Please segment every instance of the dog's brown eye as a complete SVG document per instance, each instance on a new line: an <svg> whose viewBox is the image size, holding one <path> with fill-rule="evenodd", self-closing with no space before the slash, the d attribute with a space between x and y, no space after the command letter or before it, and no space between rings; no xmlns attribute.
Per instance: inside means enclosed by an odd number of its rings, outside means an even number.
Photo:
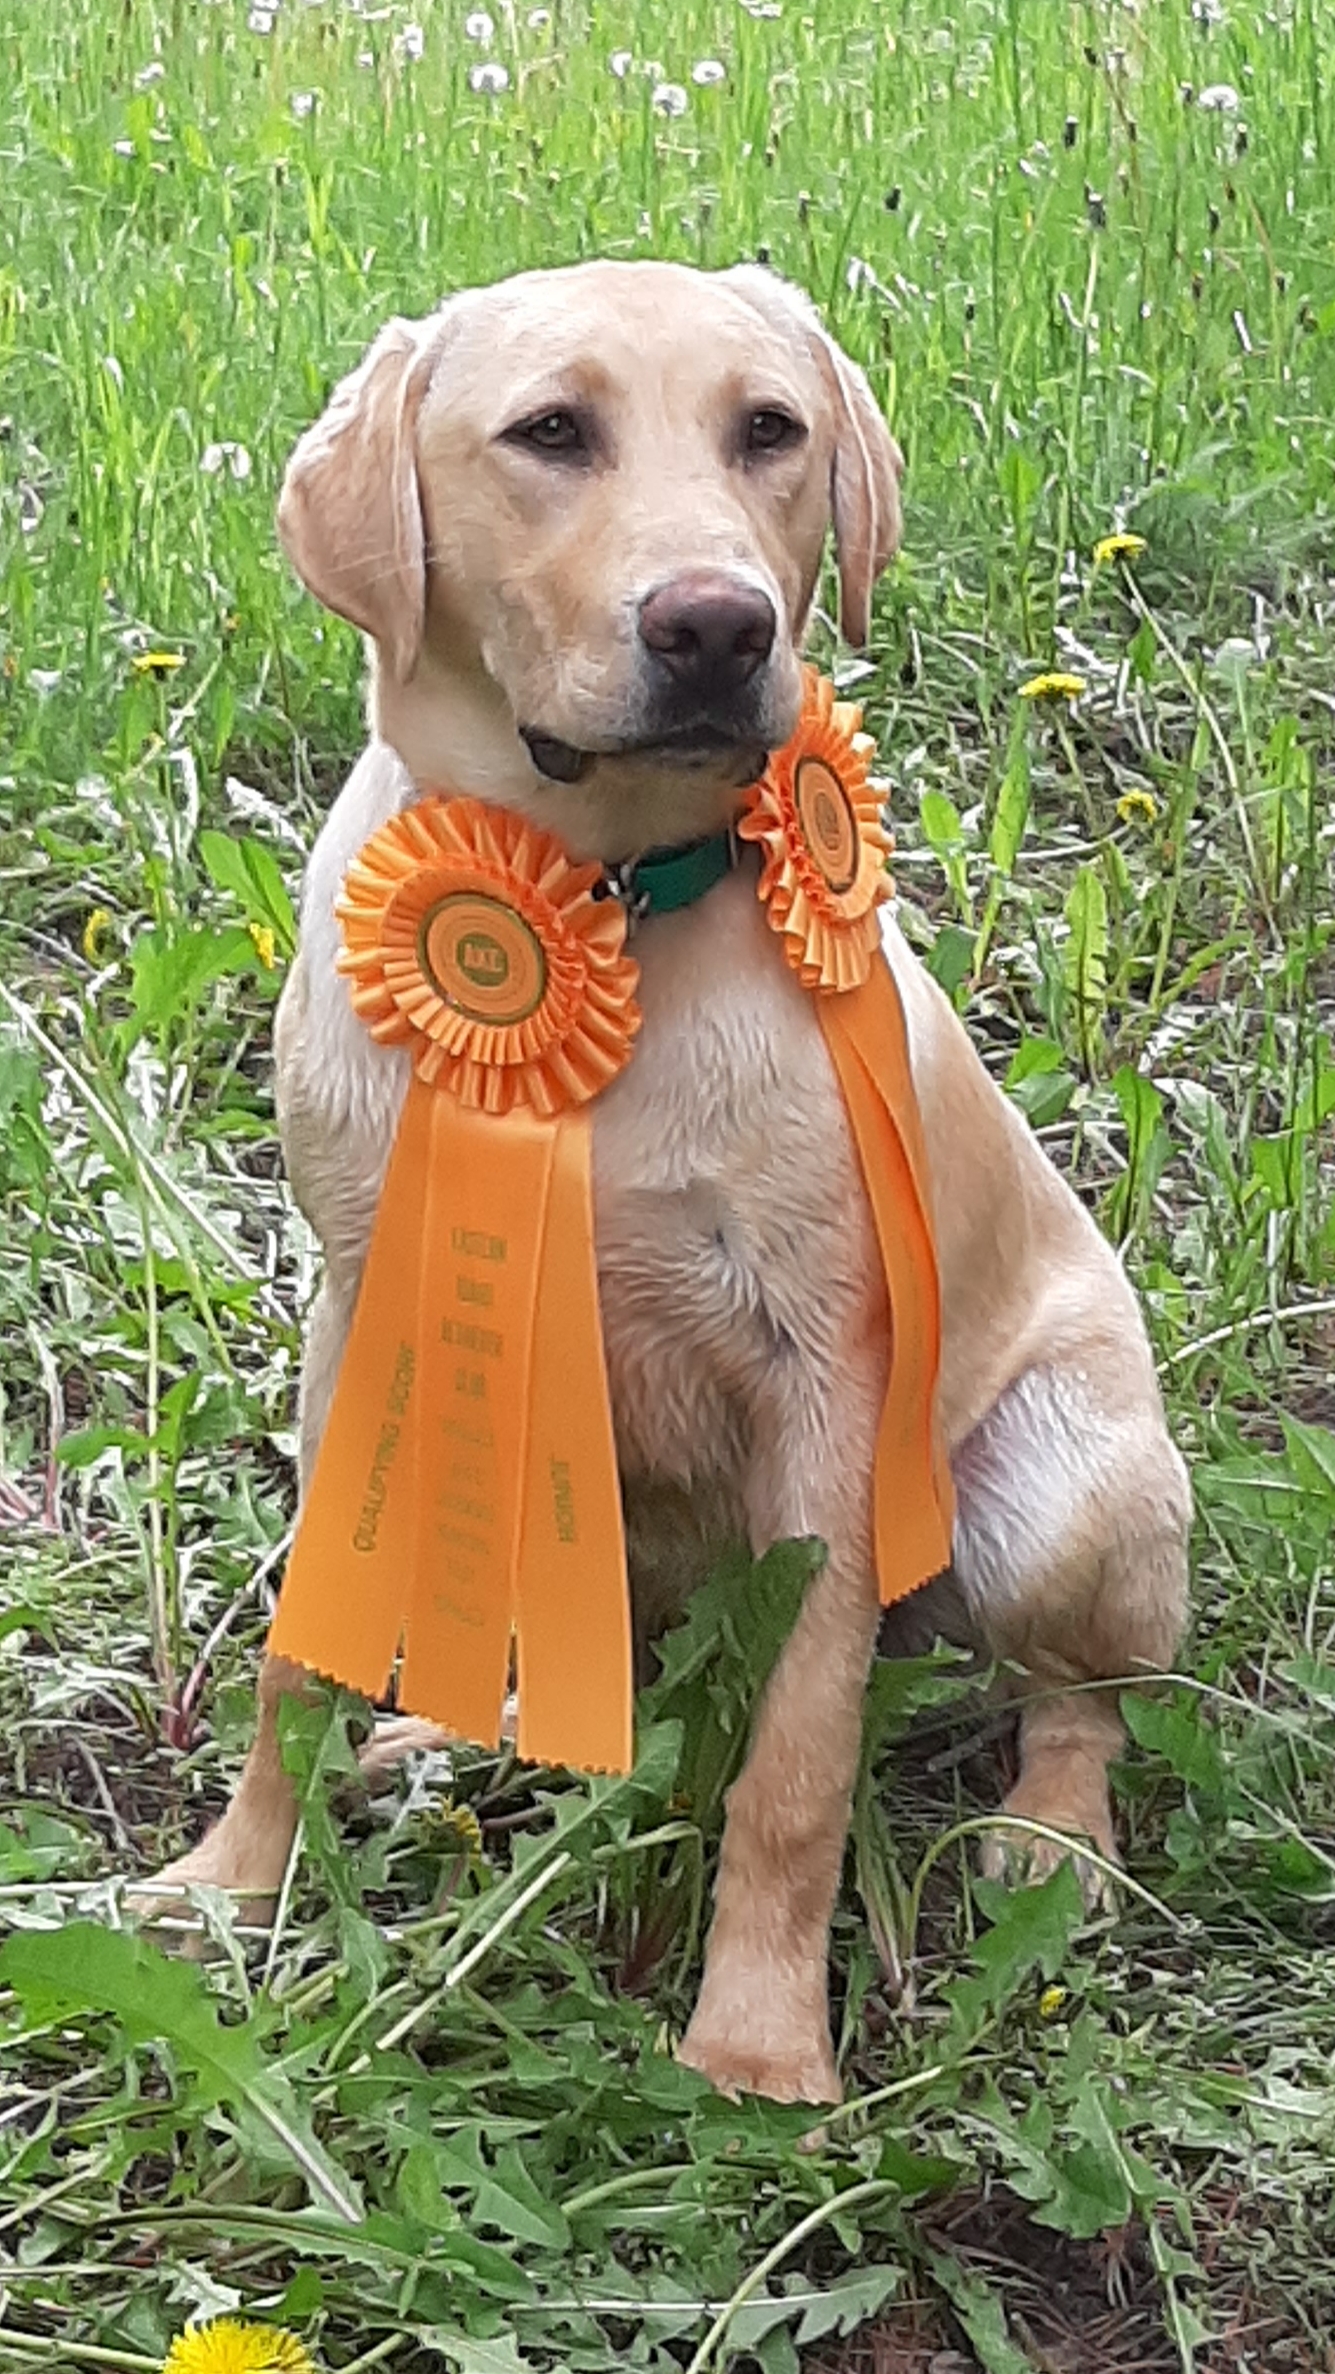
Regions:
<svg viewBox="0 0 1335 2374"><path fill-rule="evenodd" d="M746 448L749 453L766 453L783 450L803 441L807 433L802 423L776 408L764 408L752 414L747 423Z"/></svg>
<svg viewBox="0 0 1335 2374"><path fill-rule="evenodd" d="M555 408L517 424L505 433L509 440L550 454L574 454L585 451L586 442L580 421L574 412L564 408Z"/></svg>

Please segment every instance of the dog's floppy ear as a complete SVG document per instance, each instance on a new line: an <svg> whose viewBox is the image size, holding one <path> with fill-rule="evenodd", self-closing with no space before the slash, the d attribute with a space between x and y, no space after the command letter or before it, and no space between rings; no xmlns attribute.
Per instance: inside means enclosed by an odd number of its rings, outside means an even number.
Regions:
<svg viewBox="0 0 1335 2374"><path fill-rule="evenodd" d="M357 368L337 385L321 418L300 439L289 462L278 506L279 534L297 572L319 601L372 636L389 668L400 681L410 677L419 652L425 621L426 583L425 535L415 453L416 419L444 339L445 311L418 322L394 318L382 330Z"/></svg>
<svg viewBox="0 0 1335 2374"><path fill-rule="evenodd" d="M838 421L831 494L839 577L840 629L847 643L861 647L869 638L872 589L899 545L902 527L899 487L903 457L879 410L864 373L821 328L824 366L834 381Z"/></svg>
<svg viewBox="0 0 1335 2374"><path fill-rule="evenodd" d="M899 544L902 524L898 489L904 459L876 404L864 373L827 333L811 301L799 289L760 266L734 266L726 275L772 326L800 326L814 350L829 391L836 429L830 493L838 565L841 631L849 644L862 645L868 638L872 589Z"/></svg>

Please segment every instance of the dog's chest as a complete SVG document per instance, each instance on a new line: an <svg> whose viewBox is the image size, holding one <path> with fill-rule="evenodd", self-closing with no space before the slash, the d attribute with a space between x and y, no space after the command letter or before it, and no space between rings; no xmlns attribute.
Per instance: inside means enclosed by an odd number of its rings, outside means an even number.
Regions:
<svg viewBox="0 0 1335 2374"><path fill-rule="evenodd" d="M599 1100L593 1115L597 1253L609 1378L623 1465L690 1478L714 1468L735 1468L779 1378L806 1371L814 1386L881 1290L872 1231L841 1100L813 1004L788 969L747 875L737 875L687 913L649 923L633 946L641 967L642 1032L629 1068Z"/></svg>

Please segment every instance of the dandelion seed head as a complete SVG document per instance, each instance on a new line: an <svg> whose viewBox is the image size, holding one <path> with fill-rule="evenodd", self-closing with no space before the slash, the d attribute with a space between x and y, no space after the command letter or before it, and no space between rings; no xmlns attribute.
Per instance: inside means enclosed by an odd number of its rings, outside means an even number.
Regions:
<svg viewBox="0 0 1335 2374"><path fill-rule="evenodd" d="M208 443L200 459L200 468L203 473L211 476L219 474L225 466L233 479L241 483L250 477L252 469L252 459L246 447L233 439Z"/></svg>
<svg viewBox="0 0 1335 2374"><path fill-rule="evenodd" d="M1240 105L1239 93L1234 86L1226 83L1215 83L1207 86L1200 91L1196 103L1201 110L1232 115L1237 112Z"/></svg>
<svg viewBox="0 0 1335 2374"><path fill-rule="evenodd" d="M486 10L476 10L469 13L464 22L464 31L467 38L481 44L489 44L494 37L495 25L491 16Z"/></svg>
<svg viewBox="0 0 1335 2374"><path fill-rule="evenodd" d="M152 60L137 72L134 77L134 85L137 90L143 90L164 79L166 70L161 60Z"/></svg>
<svg viewBox="0 0 1335 2374"><path fill-rule="evenodd" d="M691 68L691 82L700 87L709 87L718 85L726 81L726 68L722 61L715 59L700 59Z"/></svg>
<svg viewBox="0 0 1335 2374"><path fill-rule="evenodd" d="M613 52L609 59L609 68L613 75L624 80L631 70L633 63L633 55L631 51L622 49Z"/></svg>
<svg viewBox="0 0 1335 2374"><path fill-rule="evenodd" d="M669 117L679 117L686 112L688 105L688 94L682 85L666 82L659 82L654 85L651 95L651 103L655 110Z"/></svg>
<svg viewBox="0 0 1335 2374"><path fill-rule="evenodd" d="M551 11L540 7L531 9L528 13L526 20L528 28L532 30L542 30L551 25Z"/></svg>
<svg viewBox="0 0 1335 2374"><path fill-rule="evenodd" d="M396 35L393 47L396 56L406 62L417 62L423 57L425 50L425 30L417 23L409 23Z"/></svg>
<svg viewBox="0 0 1335 2374"><path fill-rule="evenodd" d="M312 116L316 106L316 94L312 91L298 91L291 94L289 103L292 116L299 121Z"/></svg>
<svg viewBox="0 0 1335 2374"><path fill-rule="evenodd" d="M470 88L475 94L498 95L509 89L510 77L507 67L496 61L487 61L472 68L469 75Z"/></svg>
<svg viewBox="0 0 1335 2374"><path fill-rule="evenodd" d="M275 9L264 6L253 6L250 11L247 21L248 29L257 35L263 37L271 34L274 26L276 15Z"/></svg>

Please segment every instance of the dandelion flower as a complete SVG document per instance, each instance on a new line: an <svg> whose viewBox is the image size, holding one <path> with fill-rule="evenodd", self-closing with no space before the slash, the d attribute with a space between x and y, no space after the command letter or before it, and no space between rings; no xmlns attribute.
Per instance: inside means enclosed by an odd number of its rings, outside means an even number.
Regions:
<svg viewBox="0 0 1335 2374"><path fill-rule="evenodd" d="M464 31L468 39L483 44L489 44L494 37L495 29L494 20L486 10L477 10L472 12L465 18Z"/></svg>
<svg viewBox="0 0 1335 2374"><path fill-rule="evenodd" d="M276 958L276 941L274 929L267 925L251 922L248 926L248 932L261 966L266 970L275 970Z"/></svg>
<svg viewBox="0 0 1335 2374"><path fill-rule="evenodd" d="M551 23L551 11L545 8L537 7L529 11L526 20L528 28L532 30L541 30L547 28Z"/></svg>
<svg viewBox="0 0 1335 2374"><path fill-rule="evenodd" d="M1118 815L1125 822L1148 826L1156 821L1158 814L1158 804L1151 792L1139 787L1134 787L1121 794L1116 802Z"/></svg>
<svg viewBox="0 0 1335 2374"><path fill-rule="evenodd" d="M679 117L686 112L688 105L688 94L682 85L666 82L659 82L654 85L651 95L651 103L658 112L670 117Z"/></svg>
<svg viewBox="0 0 1335 2374"><path fill-rule="evenodd" d="M1101 565L1120 559L1130 559L1137 556L1146 549L1146 538L1132 532L1118 531L1107 535L1098 540L1093 547L1093 557L1096 563Z"/></svg>
<svg viewBox="0 0 1335 2374"><path fill-rule="evenodd" d="M1198 95L1197 106L1206 112L1218 112L1230 115L1236 113L1240 105L1239 93L1231 84L1217 83L1205 87Z"/></svg>
<svg viewBox="0 0 1335 2374"><path fill-rule="evenodd" d="M425 51L425 31L418 23L410 23L405 25L395 38L393 46L395 55L406 62L413 63L421 60Z"/></svg>
<svg viewBox="0 0 1335 2374"><path fill-rule="evenodd" d="M1063 2007L1067 1999L1067 1989L1061 1986L1054 1984L1046 1987L1040 1995L1038 2006L1040 2016L1047 2021L1056 2017Z"/></svg>
<svg viewBox="0 0 1335 2374"><path fill-rule="evenodd" d="M509 88L510 76L507 68L499 62L488 61L472 68L469 75L469 85L472 92L490 95L499 95Z"/></svg>
<svg viewBox="0 0 1335 2374"><path fill-rule="evenodd" d="M691 82L701 87L715 86L726 81L726 66L718 59L702 59L695 63L691 70Z"/></svg>
<svg viewBox="0 0 1335 2374"><path fill-rule="evenodd" d="M1072 701L1080 697L1087 689L1086 679L1078 674L1056 671L1038 673L1019 687L1019 697L1027 700L1052 699L1064 699Z"/></svg>
<svg viewBox="0 0 1335 2374"><path fill-rule="evenodd" d="M96 907L89 913L81 938L81 946L84 957L91 964L98 964L101 956L101 944L112 923L113 918L109 910L104 907Z"/></svg>
<svg viewBox="0 0 1335 2374"><path fill-rule="evenodd" d="M162 650L151 650L132 655L131 665L137 673L162 678L170 675L186 665L184 656L178 653Z"/></svg>
<svg viewBox="0 0 1335 2374"><path fill-rule="evenodd" d="M633 64L633 55L631 51L622 49L612 53L609 59L609 70L619 79L625 79L629 73Z"/></svg>
<svg viewBox="0 0 1335 2374"><path fill-rule="evenodd" d="M314 2361L303 2343L285 2329L250 2324L227 2318L189 2329L176 2337L164 2363L163 2374L317 2374Z"/></svg>

